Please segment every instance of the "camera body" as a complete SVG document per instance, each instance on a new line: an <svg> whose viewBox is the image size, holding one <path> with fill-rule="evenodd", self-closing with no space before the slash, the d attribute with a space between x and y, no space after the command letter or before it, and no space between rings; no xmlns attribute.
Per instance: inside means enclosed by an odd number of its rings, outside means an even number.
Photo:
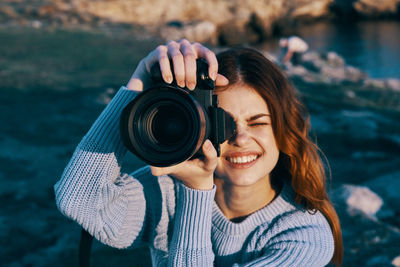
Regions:
<svg viewBox="0 0 400 267"><path fill-rule="evenodd" d="M217 150L218 157L220 153L220 144L232 136L236 125L231 115L218 107L218 97L214 92L214 82L208 75L208 63L203 59L197 59L197 82L194 91L179 87L174 80L171 84L164 83L158 63L151 67L151 75L154 83L151 87L146 89L125 107L120 118L120 131L123 143L129 150L147 163L153 166L164 167L174 165L194 157L202 157L201 148L205 140L209 139Z"/></svg>

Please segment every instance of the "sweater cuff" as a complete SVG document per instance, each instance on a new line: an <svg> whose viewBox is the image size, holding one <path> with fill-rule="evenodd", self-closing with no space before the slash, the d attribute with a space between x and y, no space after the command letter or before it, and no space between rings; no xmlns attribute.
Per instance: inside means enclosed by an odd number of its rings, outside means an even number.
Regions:
<svg viewBox="0 0 400 267"><path fill-rule="evenodd" d="M197 190L187 187L182 183L178 181L178 187L179 187L177 199L177 206L175 218L174 238L173 243L175 241L178 248L193 249L202 249L210 246L211 240L212 210L216 188L215 184L211 190Z"/></svg>

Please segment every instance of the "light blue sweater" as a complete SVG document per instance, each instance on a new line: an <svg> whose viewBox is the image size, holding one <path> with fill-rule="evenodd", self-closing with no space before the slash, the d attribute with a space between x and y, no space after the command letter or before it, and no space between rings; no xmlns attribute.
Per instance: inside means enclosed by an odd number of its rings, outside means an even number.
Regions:
<svg viewBox="0 0 400 267"><path fill-rule="evenodd" d="M121 141L118 127L120 114L124 106L135 97L135 93L122 87L94 124L78 146L55 188L57 206L63 214L74 220L100 241L113 247L122 248L147 244L150 248L153 266L323 266L329 263L334 251L334 241L328 222L321 213L310 214L301 207L293 203L294 196L290 185L285 184L279 195L270 204L247 217L243 222L233 223L226 218L214 201L215 187L208 191L194 190L185 186L180 182L168 176L154 177L147 166L130 175L121 173L120 168L126 150Z"/></svg>

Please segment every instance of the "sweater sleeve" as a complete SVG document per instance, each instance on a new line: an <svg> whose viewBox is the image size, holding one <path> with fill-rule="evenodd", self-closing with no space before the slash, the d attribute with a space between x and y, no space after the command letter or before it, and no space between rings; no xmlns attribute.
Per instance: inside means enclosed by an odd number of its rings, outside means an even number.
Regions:
<svg viewBox="0 0 400 267"><path fill-rule="evenodd" d="M213 266L214 258L214 254L212 248L211 238L212 210L214 198L216 190L215 184L212 190L195 190L187 187L179 182L178 184L177 203L174 228L169 250L169 266Z"/></svg>
<svg viewBox="0 0 400 267"><path fill-rule="evenodd" d="M119 131L119 117L122 110L135 96L135 92L122 87L98 118L78 146L63 173L61 179L54 185L57 206L64 215L76 221L92 235L100 241L111 246L121 248L131 245L133 241L142 235L145 216L146 204L142 186L139 181L128 175L120 173L121 160L127 151L121 142Z"/></svg>
<svg viewBox="0 0 400 267"><path fill-rule="evenodd" d="M272 227L270 226L266 228L262 227L259 231L261 232L258 242L258 246L262 246L261 253L250 261L244 264L234 264L234 267L244 266L249 267L256 267L288 266L292 267L297 266L304 266L317 267L326 266L330 261L333 255L334 249L334 242L332 233L329 225L324 216L319 212L312 215L302 211L296 211L287 215L281 221L279 218L274 222Z"/></svg>

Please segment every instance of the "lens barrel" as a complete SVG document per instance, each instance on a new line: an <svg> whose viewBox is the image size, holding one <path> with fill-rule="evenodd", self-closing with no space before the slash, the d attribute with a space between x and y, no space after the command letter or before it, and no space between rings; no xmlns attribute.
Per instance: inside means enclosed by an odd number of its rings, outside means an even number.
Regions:
<svg viewBox="0 0 400 267"><path fill-rule="evenodd" d="M205 140L210 134L210 120L206 111L187 90L164 84L144 91L126 106L121 115L120 128L121 136L125 146L149 165L162 167L174 165L184 161L192 157L198 151Z"/></svg>

